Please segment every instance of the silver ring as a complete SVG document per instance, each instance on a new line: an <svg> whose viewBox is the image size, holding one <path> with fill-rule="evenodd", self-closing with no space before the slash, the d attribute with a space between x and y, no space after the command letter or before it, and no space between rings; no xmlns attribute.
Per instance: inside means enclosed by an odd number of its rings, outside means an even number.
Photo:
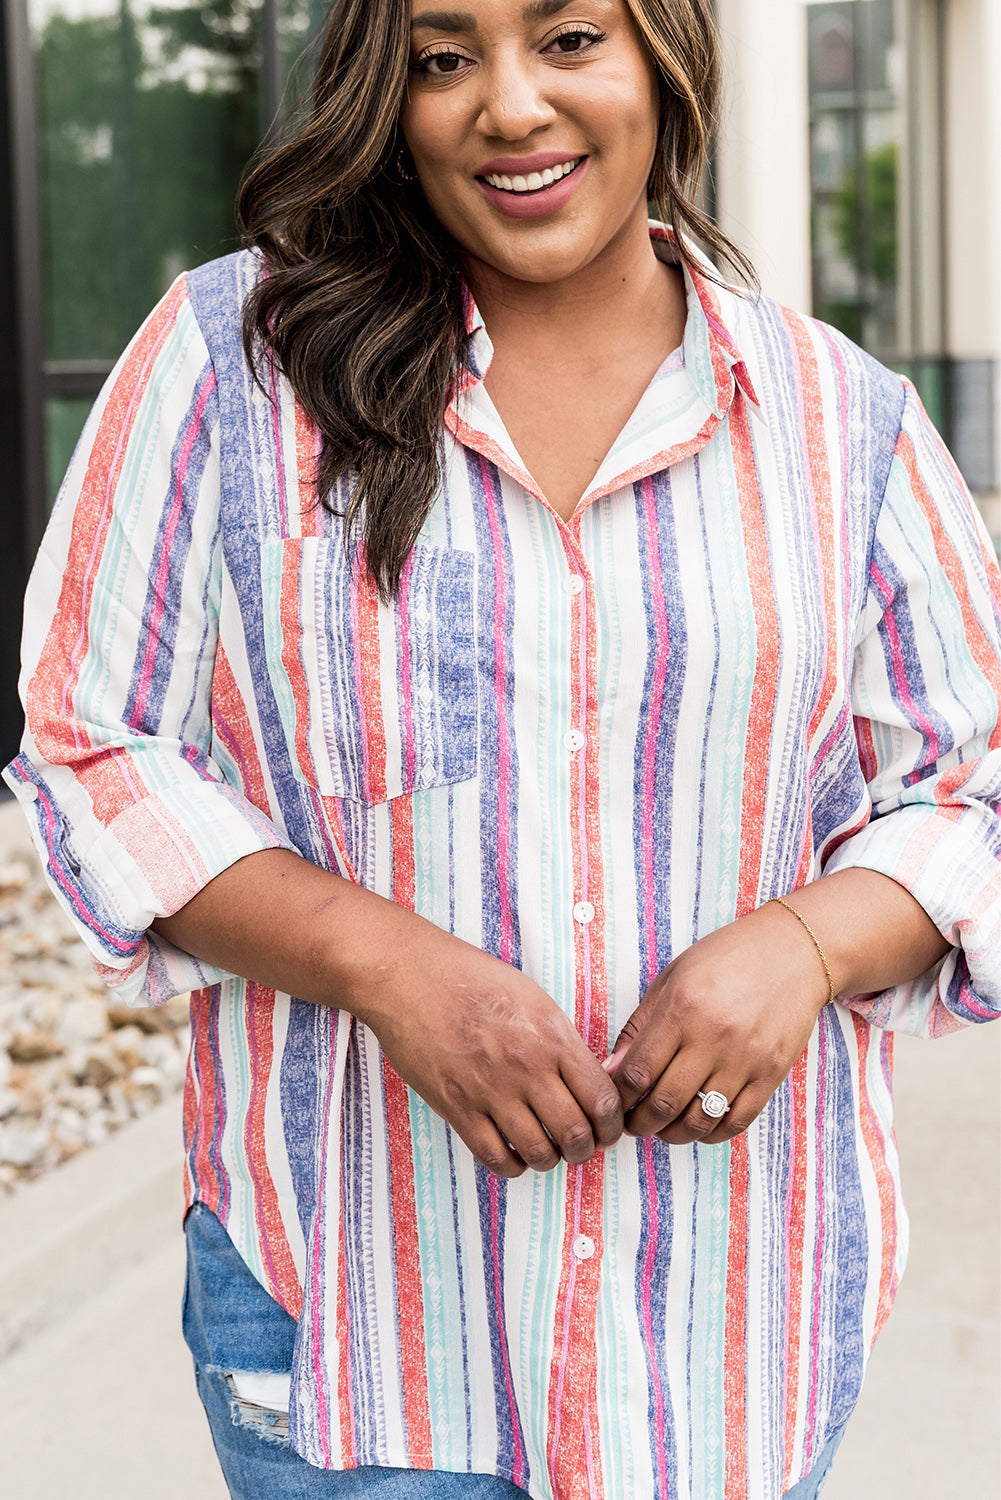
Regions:
<svg viewBox="0 0 1001 1500"><path fill-rule="evenodd" d="M721 1119L730 1109L730 1105L725 1095L716 1089L705 1092L699 1090L696 1095L701 1099L703 1112L712 1119Z"/></svg>

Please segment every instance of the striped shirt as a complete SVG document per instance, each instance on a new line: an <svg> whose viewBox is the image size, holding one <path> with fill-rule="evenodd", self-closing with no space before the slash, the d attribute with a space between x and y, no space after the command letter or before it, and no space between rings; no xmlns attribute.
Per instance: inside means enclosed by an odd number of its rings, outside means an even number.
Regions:
<svg viewBox="0 0 1001 1500"><path fill-rule="evenodd" d="M1001 1010L999 573L972 503L912 389L829 328L688 272L684 344L657 372L568 524L557 518L519 457L481 381L492 350L474 306L469 368L446 413L440 491L390 607L346 556L339 517L315 502L316 434L283 378L256 388L242 355L238 311L259 267L245 252L181 277L123 355L88 423L34 571L26 610L26 745L6 774L27 812L54 886L112 988L132 1002L192 990L193 1037L185 1101L188 1196L213 1208L258 1280L299 1320L290 1414L292 1445L314 1466L367 1464L495 1472L545 1500L774 1500L799 1479L850 1413L905 1261L906 1232L891 1119L891 1029L938 1034ZM147 932L238 857L283 845L388 897L533 975L602 1058L654 975L697 938L828 870L864 865L910 889L955 948L932 973L883 994L825 1007L804 1055L751 1128L728 1145L678 1147L627 1138L586 1164L506 1181L491 1176L385 1061L373 1035L346 1013L305 1003L198 963Z"/></svg>

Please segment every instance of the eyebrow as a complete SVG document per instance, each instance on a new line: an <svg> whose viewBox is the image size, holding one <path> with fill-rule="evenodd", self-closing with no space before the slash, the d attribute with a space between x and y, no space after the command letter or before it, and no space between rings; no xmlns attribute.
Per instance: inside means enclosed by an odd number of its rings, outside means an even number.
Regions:
<svg viewBox="0 0 1001 1500"><path fill-rule="evenodd" d="M470 13L447 11L422 11L411 18L411 29L426 28L454 33L475 31L477 27L476 17ZM530 21L549 18L565 8L572 0L533 0L523 8L523 20Z"/></svg>

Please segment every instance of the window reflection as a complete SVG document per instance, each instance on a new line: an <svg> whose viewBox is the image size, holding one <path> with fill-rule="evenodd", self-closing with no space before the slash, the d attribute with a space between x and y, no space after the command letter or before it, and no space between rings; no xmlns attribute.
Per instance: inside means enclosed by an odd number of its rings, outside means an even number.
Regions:
<svg viewBox="0 0 1001 1500"><path fill-rule="evenodd" d="M901 49L895 32L893 0L839 0L835 3L811 3L808 16L812 186L814 311L875 353L890 353L902 347L899 320L899 186L903 121Z"/></svg>

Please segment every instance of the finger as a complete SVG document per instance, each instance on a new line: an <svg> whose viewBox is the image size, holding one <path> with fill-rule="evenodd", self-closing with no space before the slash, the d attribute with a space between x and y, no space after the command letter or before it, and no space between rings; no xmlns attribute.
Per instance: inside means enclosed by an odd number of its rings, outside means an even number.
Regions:
<svg viewBox="0 0 1001 1500"><path fill-rule="evenodd" d="M623 1112L618 1088L608 1077L591 1053L585 1051L580 1058L566 1057L561 1061L560 1072L570 1101L576 1110L582 1113L592 1140L590 1155L596 1149L606 1149L618 1142L623 1130ZM558 1140L566 1160L575 1162L588 1159L567 1153L562 1132L568 1129L573 1136L577 1129L576 1119L563 1100L556 1100L540 1117ZM550 1112L555 1107L555 1124Z"/></svg>
<svg viewBox="0 0 1001 1500"><path fill-rule="evenodd" d="M670 1019L661 1017L655 1025L647 1026L642 1005L623 1029L607 1062L609 1072L619 1093L624 1115L628 1115L640 1101L646 1098L670 1066L678 1050L681 1040L680 1032Z"/></svg>
<svg viewBox="0 0 1001 1500"><path fill-rule="evenodd" d="M525 1106L512 1106L502 1113L498 1112L495 1117L496 1125L520 1160L529 1168L538 1172L550 1171L561 1159L562 1149L532 1109ZM586 1121L580 1116L589 1137L590 1131Z"/></svg>
<svg viewBox="0 0 1001 1500"><path fill-rule="evenodd" d="M625 1129L628 1134L641 1137L654 1136L681 1118L690 1107L697 1090L712 1067L712 1059L693 1049L685 1049L676 1055L656 1079L635 1107L625 1115ZM711 1129L716 1122L711 1122L707 1128Z"/></svg>
<svg viewBox="0 0 1001 1500"><path fill-rule="evenodd" d="M489 1171L497 1176L505 1178L517 1178L525 1173L526 1163L492 1121L482 1117L462 1128L452 1126L476 1159Z"/></svg>
<svg viewBox="0 0 1001 1500"><path fill-rule="evenodd" d="M731 1076L728 1082L721 1074L712 1077L700 1087L706 1097L705 1101L696 1094L674 1122L657 1135L669 1144L689 1144L697 1141L712 1144L719 1144L745 1131L760 1111L764 1102L760 1090L749 1084L743 1086ZM714 1103L713 1095L720 1095L726 1100L728 1107L725 1113L717 1115L706 1109L705 1105Z"/></svg>

